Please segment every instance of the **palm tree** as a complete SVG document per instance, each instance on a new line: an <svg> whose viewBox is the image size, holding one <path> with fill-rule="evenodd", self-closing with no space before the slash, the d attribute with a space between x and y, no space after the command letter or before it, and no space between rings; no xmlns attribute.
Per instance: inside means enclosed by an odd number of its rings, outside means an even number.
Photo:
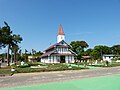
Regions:
<svg viewBox="0 0 120 90"><path fill-rule="evenodd" d="M7 54L8 66L10 66L9 52L11 47L15 45L19 45L17 44L20 43L22 41L22 37L20 37L20 35L13 34L15 35L13 35L9 25L5 22L4 21L5 26L1 28L2 36L2 40L4 41L2 41L4 46L8 46Z"/></svg>
<svg viewBox="0 0 120 90"><path fill-rule="evenodd" d="M4 46L8 46L7 54L8 66L10 65L9 54L9 50L12 43L13 45L12 38L12 30L11 32L10 28L6 22L4 22L5 26L1 28L2 36L2 40L4 41L2 41Z"/></svg>
<svg viewBox="0 0 120 90"><path fill-rule="evenodd" d="M12 47L14 51L14 56L15 66L17 61L16 58L16 53L18 52L19 48L18 43L21 43L22 39L23 40L21 36L19 35L14 34L13 36L13 40L14 44L13 43Z"/></svg>
<svg viewBox="0 0 120 90"><path fill-rule="evenodd" d="M11 50L14 54L14 60L16 66L17 62L16 55L19 49L19 46L15 44L13 45L12 46Z"/></svg>

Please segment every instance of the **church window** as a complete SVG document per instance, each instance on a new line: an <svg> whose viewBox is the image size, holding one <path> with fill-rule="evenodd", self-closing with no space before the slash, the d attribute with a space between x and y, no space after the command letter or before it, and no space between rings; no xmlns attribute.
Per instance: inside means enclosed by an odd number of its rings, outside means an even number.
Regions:
<svg viewBox="0 0 120 90"><path fill-rule="evenodd" d="M64 47L63 49L62 47L62 53L63 51Z"/></svg>
<svg viewBox="0 0 120 90"><path fill-rule="evenodd" d="M54 61L54 55L53 57L53 63Z"/></svg>
<svg viewBox="0 0 120 90"><path fill-rule="evenodd" d="M68 59L69 61L69 57L68 55Z"/></svg>
<svg viewBox="0 0 120 90"><path fill-rule="evenodd" d="M51 63L51 56L49 56L49 59Z"/></svg>

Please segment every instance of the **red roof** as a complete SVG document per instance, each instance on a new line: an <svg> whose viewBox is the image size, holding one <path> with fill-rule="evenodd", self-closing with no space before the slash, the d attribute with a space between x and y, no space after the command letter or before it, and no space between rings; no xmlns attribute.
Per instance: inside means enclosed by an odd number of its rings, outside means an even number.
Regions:
<svg viewBox="0 0 120 90"><path fill-rule="evenodd" d="M41 57L44 57L49 55L52 54L52 56L67 56L65 55L70 56L76 56L74 54L64 53L63 53L51 54L55 51L51 51L51 52L44 53Z"/></svg>
<svg viewBox="0 0 120 90"><path fill-rule="evenodd" d="M55 44L51 46L44 51L46 51L55 47L58 43Z"/></svg>
<svg viewBox="0 0 120 90"><path fill-rule="evenodd" d="M47 52L41 55L41 57L47 56L54 52L54 49L53 51Z"/></svg>
<svg viewBox="0 0 120 90"><path fill-rule="evenodd" d="M58 35L65 35L61 24L60 25L60 29L59 27Z"/></svg>
<svg viewBox="0 0 120 90"><path fill-rule="evenodd" d="M70 56L76 56L74 54L64 53L59 53L57 54L51 54L54 56L67 56L65 55Z"/></svg>

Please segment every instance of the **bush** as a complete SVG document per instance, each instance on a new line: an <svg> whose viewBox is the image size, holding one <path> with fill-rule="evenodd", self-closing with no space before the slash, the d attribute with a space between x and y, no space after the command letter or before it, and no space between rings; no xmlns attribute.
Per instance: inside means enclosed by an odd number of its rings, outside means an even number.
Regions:
<svg viewBox="0 0 120 90"><path fill-rule="evenodd" d="M28 65L31 66L36 66L40 65L41 66L47 66L45 64L37 62L29 62Z"/></svg>
<svg viewBox="0 0 120 90"><path fill-rule="evenodd" d="M76 67L69 68L69 66L62 64L48 64L48 67L46 68L29 68L31 67L22 68L18 67L20 68L16 68L16 73L24 73L37 72L45 72L54 71L58 71L71 70L79 70L84 68Z"/></svg>
<svg viewBox="0 0 120 90"><path fill-rule="evenodd" d="M27 64L23 65L19 65L18 68L24 68L31 67Z"/></svg>
<svg viewBox="0 0 120 90"><path fill-rule="evenodd" d="M11 72L11 70L9 69L0 69L0 74L10 74Z"/></svg>
<svg viewBox="0 0 120 90"><path fill-rule="evenodd" d="M24 73L37 72L42 72L46 69L34 68L36 69L32 68L17 68L16 71L16 73Z"/></svg>

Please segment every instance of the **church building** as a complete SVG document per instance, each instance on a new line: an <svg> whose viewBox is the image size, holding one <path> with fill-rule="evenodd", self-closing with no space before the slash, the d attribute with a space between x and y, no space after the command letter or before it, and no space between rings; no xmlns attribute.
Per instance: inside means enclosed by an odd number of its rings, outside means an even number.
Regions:
<svg viewBox="0 0 120 90"><path fill-rule="evenodd" d="M60 26L57 37L57 43L51 46L45 50L45 52L41 57L41 62L46 63L74 63L75 61L76 54L71 50L71 46L65 42L65 34L63 30L62 25L60 25Z"/></svg>

